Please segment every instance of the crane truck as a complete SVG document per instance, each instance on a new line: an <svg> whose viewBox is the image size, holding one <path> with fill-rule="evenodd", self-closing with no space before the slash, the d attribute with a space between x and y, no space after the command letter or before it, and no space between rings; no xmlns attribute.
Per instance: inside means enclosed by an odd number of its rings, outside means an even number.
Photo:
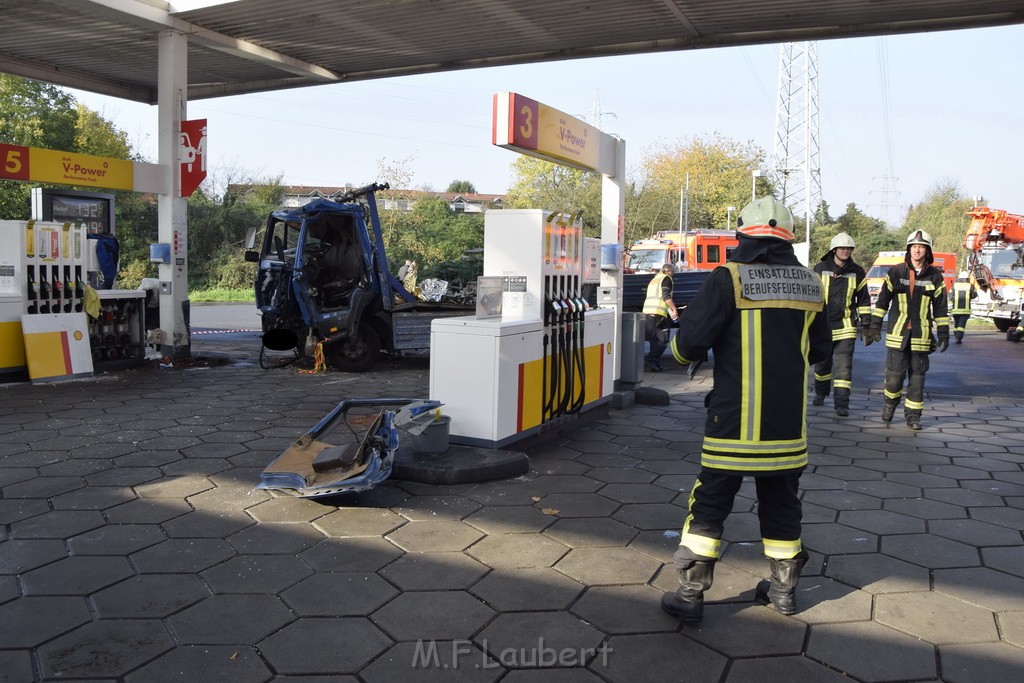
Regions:
<svg viewBox="0 0 1024 683"><path fill-rule="evenodd" d="M1024 308L1024 216L986 207L976 207L966 213L972 218L963 243L969 255L969 271L971 279L979 291L979 295L972 303L972 316L991 319L998 330L1007 333L1007 338L1012 341L1020 341L1024 333L1021 327L1022 312Z"/></svg>

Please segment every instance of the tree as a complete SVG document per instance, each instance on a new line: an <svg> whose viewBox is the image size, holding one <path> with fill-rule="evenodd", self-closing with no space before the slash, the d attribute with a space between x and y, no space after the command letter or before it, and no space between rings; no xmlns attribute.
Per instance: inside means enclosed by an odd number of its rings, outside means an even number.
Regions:
<svg viewBox="0 0 1024 683"><path fill-rule="evenodd" d="M476 194L477 192L474 184L467 180L453 180L448 186L446 192L450 193L469 194Z"/></svg>
<svg viewBox="0 0 1024 683"><path fill-rule="evenodd" d="M392 264L399 264L408 259L416 260L421 278L427 276L442 263L458 260L465 250L483 247L483 220L481 214L455 213L450 210L446 201L438 196L417 201L411 211L405 213L391 239L385 243L389 260Z"/></svg>
<svg viewBox="0 0 1024 683"><path fill-rule="evenodd" d="M764 150L751 142L741 143L716 133L711 136L698 136L671 144L665 143L646 152L643 157L641 175L635 189L635 205L632 212L627 211L626 222L627 242L649 236L659 230L678 228L681 214L686 228L725 228L729 217L729 207L733 206L732 219L750 200L752 173L760 168L766 156ZM767 178L761 177L757 196L771 195L773 188Z"/></svg>
<svg viewBox="0 0 1024 683"><path fill-rule="evenodd" d="M571 213L583 211L584 234L597 237L600 233L601 191L601 175L576 169L520 154L512 163L513 175L512 183L505 196L506 208L532 208Z"/></svg>
<svg viewBox="0 0 1024 683"><path fill-rule="evenodd" d="M966 214L974 205L954 179L942 179L935 183L920 203L909 207L904 224L904 238L914 230L922 229L932 233L934 251L959 253L962 259L967 257L963 247L963 242L970 219Z"/></svg>
<svg viewBox="0 0 1024 683"><path fill-rule="evenodd" d="M812 266L825 254L829 251L829 244L834 236L841 232L845 232L853 238L856 245L854 260L866 269L870 267L879 251L895 250L901 248L899 236L886 229L884 222L864 214L853 202L847 205L845 213L833 221L828 215L828 205L823 203L824 213L818 213L830 222L812 228L809 262Z"/></svg>
<svg viewBox="0 0 1024 683"><path fill-rule="evenodd" d="M65 151L78 151L76 144L76 125L78 116L73 98L60 88L37 81L0 73L0 141L11 144ZM27 183L15 181L1 181L0 186L0 219L28 219L31 207L31 186Z"/></svg>

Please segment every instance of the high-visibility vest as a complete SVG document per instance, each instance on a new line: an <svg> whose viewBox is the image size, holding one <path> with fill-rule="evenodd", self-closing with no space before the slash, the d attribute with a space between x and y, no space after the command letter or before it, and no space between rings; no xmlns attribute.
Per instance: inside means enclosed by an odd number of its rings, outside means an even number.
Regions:
<svg viewBox="0 0 1024 683"><path fill-rule="evenodd" d="M970 282L953 282L952 303L949 313L953 315L969 315L971 311L970 303L972 286Z"/></svg>
<svg viewBox="0 0 1024 683"><path fill-rule="evenodd" d="M648 285L646 292L646 297L643 308L643 314L660 315L667 318L671 316L667 301L663 299L662 288L663 279L670 277L663 273L658 273L652 279Z"/></svg>

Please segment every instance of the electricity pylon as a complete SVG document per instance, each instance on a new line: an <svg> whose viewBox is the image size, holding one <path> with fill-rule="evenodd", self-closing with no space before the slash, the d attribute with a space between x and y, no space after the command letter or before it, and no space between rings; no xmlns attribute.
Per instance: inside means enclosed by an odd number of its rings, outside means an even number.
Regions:
<svg viewBox="0 0 1024 683"><path fill-rule="evenodd" d="M817 49L816 42L786 43L781 45L776 115L776 127L773 149L771 173L781 199L792 211L798 221L803 217L807 222L807 238L809 242L811 218L818 211L821 201Z"/></svg>

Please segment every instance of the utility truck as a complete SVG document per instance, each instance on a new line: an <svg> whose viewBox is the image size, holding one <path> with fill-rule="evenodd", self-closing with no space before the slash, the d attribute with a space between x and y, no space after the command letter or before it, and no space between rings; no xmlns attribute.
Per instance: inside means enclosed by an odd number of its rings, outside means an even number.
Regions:
<svg viewBox="0 0 1024 683"><path fill-rule="evenodd" d="M375 183L340 196L335 200L318 199L300 207L274 211L269 215L261 236L253 229L244 259L259 264L254 284L256 304L262 319L263 343L267 348L317 358L320 351L326 365L342 371L367 371L374 365L382 352L392 354L429 348L431 321L436 318L474 313L476 303L425 302L414 297L391 272L382 236L375 193L390 186Z"/></svg>
<svg viewBox="0 0 1024 683"><path fill-rule="evenodd" d="M703 230L674 231L666 230L656 232L651 238L637 241L630 247L624 274L657 272L664 264L673 263L681 270L711 270L725 263L739 243L733 230L712 230Z"/></svg>
<svg viewBox="0 0 1024 683"><path fill-rule="evenodd" d="M1024 216L986 207L976 207L966 213L972 218L963 241L969 255L969 275L979 291L979 295L972 303L972 316L991 319L998 330L1007 333L1007 338L1012 341L1020 341L1024 333L1021 329L1022 310L1024 303Z"/></svg>

